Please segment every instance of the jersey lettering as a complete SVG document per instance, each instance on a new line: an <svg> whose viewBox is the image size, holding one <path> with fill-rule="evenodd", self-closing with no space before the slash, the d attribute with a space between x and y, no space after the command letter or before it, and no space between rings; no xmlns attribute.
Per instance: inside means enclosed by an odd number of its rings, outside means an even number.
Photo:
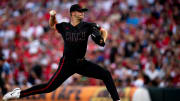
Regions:
<svg viewBox="0 0 180 101"><path fill-rule="evenodd" d="M66 32L66 39L64 40L74 42L81 41L85 41L85 32L73 33L75 32Z"/></svg>

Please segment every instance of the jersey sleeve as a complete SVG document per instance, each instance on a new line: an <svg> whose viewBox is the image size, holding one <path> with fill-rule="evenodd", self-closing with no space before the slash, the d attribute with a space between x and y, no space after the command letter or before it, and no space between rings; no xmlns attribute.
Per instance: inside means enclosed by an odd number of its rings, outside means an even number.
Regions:
<svg viewBox="0 0 180 101"><path fill-rule="evenodd" d="M90 29L92 32L93 28L97 28L99 31L101 28L98 24L94 23L89 23L90 25Z"/></svg>
<svg viewBox="0 0 180 101"><path fill-rule="evenodd" d="M63 34L64 30L64 23L63 22L61 23L56 24L56 26L55 26L57 31L62 34Z"/></svg>

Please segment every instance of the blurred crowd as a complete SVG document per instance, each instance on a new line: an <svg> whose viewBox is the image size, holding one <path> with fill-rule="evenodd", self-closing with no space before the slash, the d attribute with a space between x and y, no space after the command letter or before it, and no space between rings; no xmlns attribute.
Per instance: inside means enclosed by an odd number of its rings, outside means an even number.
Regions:
<svg viewBox="0 0 180 101"><path fill-rule="evenodd" d="M180 0L0 0L0 51L2 52L1 56L5 59L3 66L2 78L5 78L6 85L10 90L12 86L29 87L35 84L46 82L49 80L58 67L58 63L63 53L63 41L60 34L56 31L49 28L48 22L49 18L49 12L52 8L57 11L57 15L56 15L58 22L69 22L69 9L72 4L78 3L90 9L85 15L85 21L97 23L108 31L108 39L104 48L96 45L90 38L88 44L88 50L86 55L86 59L90 60L102 66L110 71L117 86L120 87L134 86L141 87L180 87ZM91 78L84 77L80 75L76 74L63 83L66 85L103 85L102 81Z"/></svg>

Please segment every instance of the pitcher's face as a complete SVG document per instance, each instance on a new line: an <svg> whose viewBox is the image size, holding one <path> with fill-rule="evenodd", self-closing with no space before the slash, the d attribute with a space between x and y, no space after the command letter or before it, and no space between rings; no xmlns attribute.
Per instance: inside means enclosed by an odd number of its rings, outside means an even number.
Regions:
<svg viewBox="0 0 180 101"><path fill-rule="evenodd" d="M73 15L76 19L81 20L84 18L84 12L74 11L76 12L72 12L72 17Z"/></svg>

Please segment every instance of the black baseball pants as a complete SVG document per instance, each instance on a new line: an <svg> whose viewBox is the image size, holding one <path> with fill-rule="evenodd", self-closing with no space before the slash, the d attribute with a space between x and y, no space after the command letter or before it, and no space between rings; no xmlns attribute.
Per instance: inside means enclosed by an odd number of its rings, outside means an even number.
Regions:
<svg viewBox="0 0 180 101"><path fill-rule="evenodd" d="M2 92L2 93L4 96L7 92L7 87L6 89L5 84L3 78L1 76L1 72L0 74L0 85Z"/></svg>
<svg viewBox="0 0 180 101"><path fill-rule="evenodd" d="M107 89L110 93L110 94L113 99L113 101L115 101L119 100L118 92L117 91L114 83L110 73L109 71L101 67L100 66L89 61L84 59L78 60L73 60L67 59L64 57L62 57L60 61L59 66L57 70L50 80L46 83L44 84L36 85L28 89L21 91L20 96L20 98L25 97L31 95L44 93L48 93L53 91L57 88L69 77L75 73L77 73L84 76L91 77L102 80L105 84Z"/></svg>

